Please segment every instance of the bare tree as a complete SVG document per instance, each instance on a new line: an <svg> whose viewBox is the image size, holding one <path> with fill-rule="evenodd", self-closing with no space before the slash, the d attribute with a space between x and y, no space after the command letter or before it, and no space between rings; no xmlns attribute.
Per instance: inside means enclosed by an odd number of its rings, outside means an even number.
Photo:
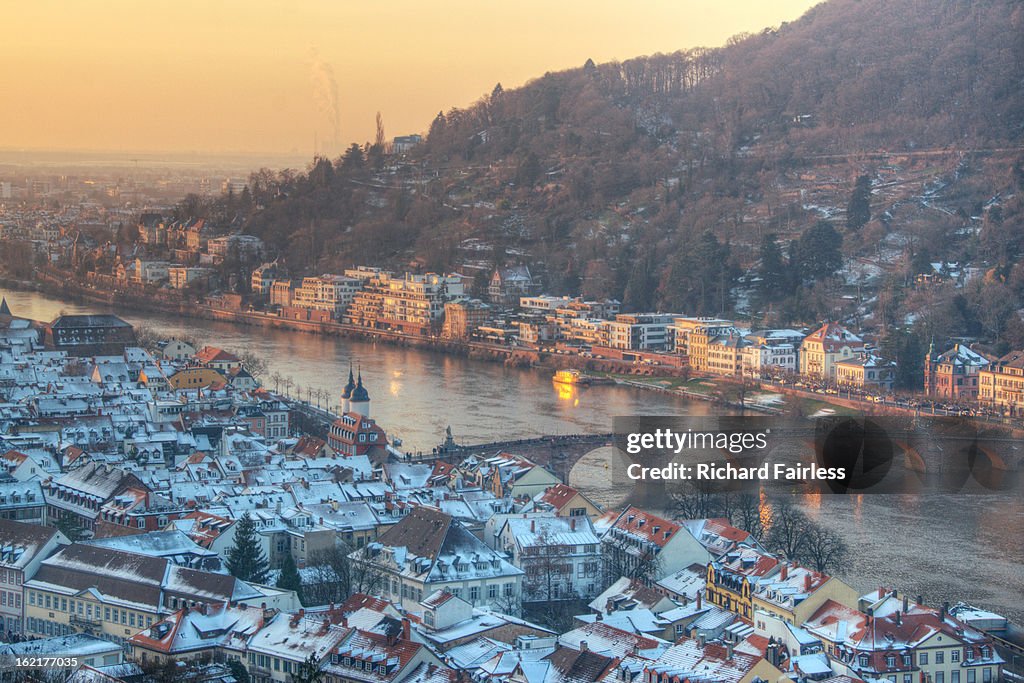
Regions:
<svg viewBox="0 0 1024 683"><path fill-rule="evenodd" d="M701 519L719 516L721 512L721 501L719 496L715 493L711 481L681 481L669 494L671 504L670 508L674 518L678 520Z"/></svg>
<svg viewBox="0 0 1024 683"><path fill-rule="evenodd" d="M649 586L659 575L660 562L657 553L652 544L644 544L639 546L630 540L619 536L613 530L602 539L602 558L604 581L606 586L623 577L637 580Z"/></svg>
<svg viewBox="0 0 1024 683"><path fill-rule="evenodd" d="M340 603L355 593L379 594L385 586L385 577L376 566L369 562L356 560L350 557L352 550L348 545L339 542L332 548L312 554L303 573L308 582L303 584L303 594L309 604L317 604Z"/></svg>
<svg viewBox="0 0 1024 683"><path fill-rule="evenodd" d="M268 370L268 363L266 359L251 351L244 351L239 356L243 367L249 374L258 379L264 376Z"/></svg>
<svg viewBox="0 0 1024 683"><path fill-rule="evenodd" d="M770 526L765 539L767 545L770 550L780 554L790 561L800 560L802 552L806 543L811 523L805 514L797 508L789 498L781 498L771 503L771 511Z"/></svg>
<svg viewBox="0 0 1024 683"><path fill-rule="evenodd" d="M524 609L531 619L558 632L564 632L572 627L574 616L581 611L581 599L574 585L575 574L572 559L572 547L558 544L546 534L541 534L536 545L524 548L524 555L521 561L526 575L522 586Z"/></svg>
<svg viewBox="0 0 1024 683"><path fill-rule="evenodd" d="M822 573L832 573L845 566L849 556L849 550L842 538L834 531L818 524L812 523L807 531L801 551L801 559L807 565Z"/></svg>
<svg viewBox="0 0 1024 683"><path fill-rule="evenodd" d="M720 497L723 516L727 517L733 525L748 532L756 539L760 539L764 533L763 521L761 515L761 497L759 492L742 490L724 492Z"/></svg>

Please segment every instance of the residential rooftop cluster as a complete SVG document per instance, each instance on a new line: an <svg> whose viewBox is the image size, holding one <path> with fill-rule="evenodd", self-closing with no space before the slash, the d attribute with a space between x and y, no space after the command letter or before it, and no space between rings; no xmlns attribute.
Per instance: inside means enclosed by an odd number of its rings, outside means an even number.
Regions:
<svg viewBox="0 0 1024 683"><path fill-rule="evenodd" d="M519 683L596 681L746 683L763 682L992 683L1003 679L1005 618L963 605L934 607L885 588L861 595L843 580L768 551L756 537L723 518L674 520L633 506L607 511L543 465L512 452L413 459L396 449L371 415L370 389L355 371L340 390L340 410L320 436L299 430L300 406L260 386L232 352L167 339L154 353L136 346L131 326L113 316L64 316L43 325L4 312L0 331L0 593L0 654L79 657L66 680L146 682L172 664L184 681L308 681L312 670L327 683L380 680L406 682L506 681ZM834 328L817 335L825 355L858 342Z"/></svg>

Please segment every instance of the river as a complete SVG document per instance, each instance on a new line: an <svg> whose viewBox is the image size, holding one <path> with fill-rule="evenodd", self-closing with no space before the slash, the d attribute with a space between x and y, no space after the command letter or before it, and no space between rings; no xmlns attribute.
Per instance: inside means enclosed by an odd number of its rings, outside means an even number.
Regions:
<svg viewBox="0 0 1024 683"><path fill-rule="evenodd" d="M445 428L450 425L457 442L476 443L553 434L610 432L614 415L707 415L715 410L707 404L621 386L597 386L560 393L547 371L506 368L500 364L344 338L244 327L225 323L118 312L125 319L169 335L189 335L233 351L250 350L267 359L271 371L292 378L297 386L328 390L335 405L351 364L360 369L371 397L371 413L390 434L403 438L405 450L429 450L443 439ZM961 600L1000 612L1020 623L1024 622L1024 503L1019 492L979 495L816 497L803 499L802 506L809 515L839 532L850 549L849 567L840 576L862 593L881 586L894 587L912 596L922 594L930 605ZM13 314L48 321L61 312L95 312L96 308L66 303L39 294L4 291ZM585 488L589 482L598 498L610 492L599 483L607 477L602 461L583 459L573 471L572 482Z"/></svg>
<svg viewBox="0 0 1024 683"><path fill-rule="evenodd" d="M405 450L428 450L441 443L450 424L455 441L469 444L556 434L611 433L614 415L706 415L712 406L630 387L602 385L568 391L551 382L551 371L508 368L501 364L448 355L443 353L346 338L251 327L206 320L188 320L156 314L116 312L123 319L166 335L188 336L233 352L250 351L267 360L269 367L264 383L274 389L270 376L275 372L295 381L290 393L305 398L309 387L329 392L331 405L336 407L351 365L361 375L371 398L371 414L390 435L401 437ZM60 312L83 313L99 311L96 306L67 303L35 293L5 291L13 314L38 320L53 320Z"/></svg>

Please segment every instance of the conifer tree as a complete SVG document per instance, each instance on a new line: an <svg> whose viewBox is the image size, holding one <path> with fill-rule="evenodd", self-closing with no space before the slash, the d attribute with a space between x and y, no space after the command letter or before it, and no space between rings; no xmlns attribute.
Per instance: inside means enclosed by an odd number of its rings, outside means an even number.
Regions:
<svg viewBox="0 0 1024 683"><path fill-rule="evenodd" d="M230 573L237 578L247 582L263 584L266 580L269 568L268 561L261 548L254 521L247 511L238 521L235 535L234 544L228 552L226 564Z"/></svg>
<svg viewBox="0 0 1024 683"><path fill-rule="evenodd" d="M861 175L856 180L855 186L847 210L847 227L852 230L858 230L868 223L871 217L870 205L871 189L871 178L867 175Z"/></svg>
<svg viewBox="0 0 1024 683"><path fill-rule="evenodd" d="M298 597L300 604L304 604L302 593L302 583L301 578L294 560L290 553L286 553L281 569L280 574L276 582L276 587L288 590L294 590Z"/></svg>

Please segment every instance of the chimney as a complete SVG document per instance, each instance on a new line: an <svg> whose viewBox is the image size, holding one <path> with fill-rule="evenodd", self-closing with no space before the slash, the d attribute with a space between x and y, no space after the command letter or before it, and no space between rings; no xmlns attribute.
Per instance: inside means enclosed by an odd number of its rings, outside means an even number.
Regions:
<svg viewBox="0 0 1024 683"><path fill-rule="evenodd" d="M588 650L588 644L586 640L580 642L579 648L581 652L587 652Z"/></svg>
<svg viewBox="0 0 1024 683"><path fill-rule="evenodd" d="M904 595L903 600L903 612L905 613L909 611L909 597L906 595Z"/></svg>
<svg viewBox="0 0 1024 683"><path fill-rule="evenodd" d="M879 587L878 592L878 598L880 599L885 597L885 592L884 587Z"/></svg>
<svg viewBox="0 0 1024 683"><path fill-rule="evenodd" d="M923 605L923 596L921 595L917 595L916 598L916 603L919 605Z"/></svg>
<svg viewBox="0 0 1024 683"><path fill-rule="evenodd" d="M788 566L787 564L783 564L781 571L781 579L782 581L786 581L788 577Z"/></svg>
<svg viewBox="0 0 1024 683"><path fill-rule="evenodd" d="M901 613L898 609L894 614L895 621L896 625L901 625L902 622L901 617Z"/></svg>
<svg viewBox="0 0 1024 683"><path fill-rule="evenodd" d="M947 615L949 608L949 602L947 601L942 603L942 607L940 613L940 621L944 621Z"/></svg>
<svg viewBox="0 0 1024 683"><path fill-rule="evenodd" d="M811 589L812 578L810 572L806 572L804 576L804 592L809 593Z"/></svg>
<svg viewBox="0 0 1024 683"><path fill-rule="evenodd" d="M408 617L403 617L401 621L402 630L401 631L401 635L402 639L407 641L411 640L411 623Z"/></svg>
<svg viewBox="0 0 1024 683"><path fill-rule="evenodd" d="M570 518L570 527L571 531L575 531L576 525L576 519L574 518Z"/></svg>
<svg viewBox="0 0 1024 683"><path fill-rule="evenodd" d="M702 649L706 646L706 637L704 633L698 633L697 640L698 642L698 646Z"/></svg>
<svg viewBox="0 0 1024 683"><path fill-rule="evenodd" d="M733 651L734 645L731 641L726 644L727 654L727 660L732 660L733 656Z"/></svg>
<svg viewBox="0 0 1024 683"><path fill-rule="evenodd" d="M536 520L531 520L531 523L530 528L532 534L536 531Z"/></svg>
<svg viewBox="0 0 1024 683"><path fill-rule="evenodd" d="M696 598L696 609L699 610L702 608L702 595L700 591L698 590Z"/></svg>

